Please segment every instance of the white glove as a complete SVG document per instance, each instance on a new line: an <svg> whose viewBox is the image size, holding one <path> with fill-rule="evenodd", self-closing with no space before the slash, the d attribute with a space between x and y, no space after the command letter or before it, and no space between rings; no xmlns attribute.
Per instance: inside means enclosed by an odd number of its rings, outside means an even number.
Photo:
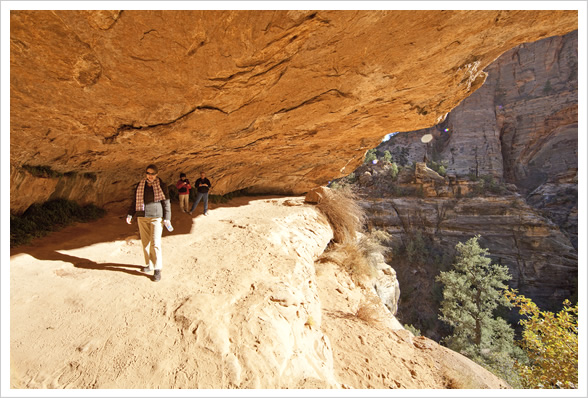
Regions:
<svg viewBox="0 0 588 398"><path fill-rule="evenodd" d="M165 226L170 232L174 230L173 226L171 225L171 221L169 220L164 220L163 222Z"/></svg>
<svg viewBox="0 0 588 398"><path fill-rule="evenodd" d="M131 224L132 217L131 215L127 215L127 216L126 220L127 224Z"/></svg>

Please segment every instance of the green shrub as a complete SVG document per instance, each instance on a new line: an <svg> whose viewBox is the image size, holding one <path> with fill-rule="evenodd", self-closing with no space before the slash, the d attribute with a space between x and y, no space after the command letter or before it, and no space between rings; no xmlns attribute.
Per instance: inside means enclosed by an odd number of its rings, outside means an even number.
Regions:
<svg viewBox="0 0 588 398"><path fill-rule="evenodd" d="M364 161L364 165L366 163L371 163L372 161L377 159L376 150L375 148L367 151L366 154Z"/></svg>
<svg viewBox="0 0 588 398"><path fill-rule="evenodd" d="M358 181L358 177L356 175L354 171L347 176L343 178L343 181L348 183L351 184L355 183Z"/></svg>
<svg viewBox="0 0 588 398"><path fill-rule="evenodd" d="M504 183L497 180L494 176L490 175L481 175L477 180L478 183L473 187L472 192L476 195L484 195L490 193L501 195L505 194L508 191Z"/></svg>
<svg viewBox="0 0 588 398"><path fill-rule="evenodd" d="M100 218L107 214L105 210L92 204L81 206L73 201L62 199L54 199L41 204L37 203L30 206L22 215L10 214L10 245L13 247L30 242L31 239L47 235L50 232L55 231L75 222L89 222Z"/></svg>
<svg viewBox="0 0 588 398"><path fill-rule="evenodd" d="M343 187L343 184L337 180L333 181L328 184L328 187L335 190L340 189Z"/></svg>
<svg viewBox="0 0 588 398"><path fill-rule="evenodd" d="M350 185L354 184L358 181L358 177L356 176L355 172L353 172L348 175L344 177L331 181L328 185L329 188L334 189L344 189Z"/></svg>
<svg viewBox="0 0 588 398"><path fill-rule="evenodd" d="M404 253L406 256L406 260L411 264L422 264L429 255L429 239L424 236L420 230L417 230L412 233L408 233L404 246Z"/></svg>
<svg viewBox="0 0 588 398"><path fill-rule="evenodd" d="M219 203L227 203L234 197L234 193L229 193L222 195L218 195L210 194L208 200L212 203L218 204Z"/></svg>
<svg viewBox="0 0 588 398"><path fill-rule="evenodd" d="M406 324L404 325L404 329L405 329L409 331L415 336L421 336L421 332L418 328L414 327L411 323L410 325Z"/></svg>
<svg viewBox="0 0 588 398"><path fill-rule="evenodd" d="M428 167L438 173L439 175L444 176L446 175L447 161L435 162L437 161L431 161L427 163L427 167Z"/></svg>
<svg viewBox="0 0 588 398"><path fill-rule="evenodd" d="M398 166L394 161L392 164L391 162L390 172L390 176L394 179L396 178L399 172L399 170Z"/></svg>
<svg viewBox="0 0 588 398"><path fill-rule="evenodd" d="M444 286L439 318L453 329L453 333L440 341L449 348L466 356L501 377L508 378L513 382L517 380L516 374L512 371L515 361L522 351L514 345L514 331L507 322L495 313L500 306L509 308L513 306L504 295L507 288L507 281L512 279L507 266L491 263L487 249L480 247L478 235L463 243L456 244L457 255L452 270L440 273L436 278L436 282L441 282Z"/></svg>
<svg viewBox="0 0 588 398"><path fill-rule="evenodd" d="M234 198L242 196L247 196L248 194L247 189L241 189L243 190L238 190L227 193L223 195L219 195L209 194L209 200L213 203L226 203ZM195 200L197 193L194 188L190 193L190 200L193 201Z"/></svg>
<svg viewBox="0 0 588 398"><path fill-rule="evenodd" d="M389 163L391 162L392 158L392 156L389 150L385 150L384 153L383 160Z"/></svg>
<svg viewBox="0 0 588 398"><path fill-rule="evenodd" d="M175 185L176 184L170 184L168 187L169 197L170 201L179 201L179 193ZM192 190L191 189L190 196L192 196Z"/></svg>

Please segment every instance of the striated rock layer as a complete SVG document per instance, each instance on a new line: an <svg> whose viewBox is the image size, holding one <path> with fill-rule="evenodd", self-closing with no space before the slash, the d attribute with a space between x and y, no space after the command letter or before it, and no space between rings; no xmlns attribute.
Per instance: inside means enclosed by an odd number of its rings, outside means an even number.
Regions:
<svg viewBox="0 0 588 398"><path fill-rule="evenodd" d="M497 263L508 266L512 279L509 285L532 299L543 308L555 308L565 299L577 294L577 271L578 263L577 252L565 234L554 224L550 222L516 195L510 196L465 198L387 198L373 199L363 202L370 215L370 222L392 234L392 245L396 246L417 230L431 237L439 247L447 248L447 254L452 254L454 246L459 242L463 242L477 234L481 234L480 245L488 249L490 257Z"/></svg>
<svg viewBox="0 0 588 398"><path fill-rule="evenodd" d="M158 163L163 178L171 184L182 170L192 177L202 168L212 178L216 195L247 188L252 192L300 193L352 172L360 163L366 150L376 146L386 133L430 127L442 121L447 113L483 84L487 74L482 71L499 55L519 44L577 30L577 11L128 11L56 11L11 11L10 153L11 165L11 210L18 212L47 197L63 196L80 201L94 200L101 204L126 198L129 189L150 162ZM60 173L92 173L97 177L86 192L65 186L79 183L65 175L54 183L29 178L22 165L47 166ZM31 195L19 195L24 178ZM62 184L60 192L49 188Z"/></svg>
<svg viewBox="0 0 588 398"><path fill-rule="evenodd" d="M577 170L578 98L578 32L574 31L564 36L553 37L532 43L520 45L501 56L485 70L488 74L485 84L453 110L442 123L431 128L396 135L388 142L381 145L379 151L389 150L396 161L402 164L422 161L426 147L419 140L425 134L432 134L436 139L430 144L428 157L438 161L445 160L448 173L464 176L470 174L478 176L490 174L517 185L521 191L528 193L547 181L553 182L568 176L571 170Z"/></svg>

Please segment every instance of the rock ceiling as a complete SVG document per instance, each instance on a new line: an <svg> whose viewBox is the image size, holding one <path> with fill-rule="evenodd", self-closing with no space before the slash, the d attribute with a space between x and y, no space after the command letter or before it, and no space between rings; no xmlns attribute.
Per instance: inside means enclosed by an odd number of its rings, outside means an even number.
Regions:
<svg viewBox="0 0 588 398"><path fill-rule="evenodd" d="M352 172L362 161L367 150L376 146L387 133L427 128L443 120L446 114L485 82L483 69L504 52L521 43L564 34L578 28L577 11L100 11L10 11L10 138L11 176L23 165L44 165L63 173L74 171L95 174L102 190L111 200L123 198L149 162L156 162L168 183L174 183L182 170L193 178L203 168L212 179L216 195L246 188L253 192L300 193Z"/></svg>

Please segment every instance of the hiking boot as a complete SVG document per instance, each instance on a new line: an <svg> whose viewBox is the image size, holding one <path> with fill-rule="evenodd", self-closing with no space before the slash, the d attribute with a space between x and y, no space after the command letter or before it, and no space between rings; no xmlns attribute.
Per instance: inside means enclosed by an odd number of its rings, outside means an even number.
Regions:
<svg viewBox="0 0 588 398"><path fill-rule="evenodd" d="M146 266L141 269L141 272L145 273L149 273L153 271L153 268L148 267L150 266Z"/></svg>
<svg viewBox="0 0 588 398"><path fill-rule="evenodd" d="M161 270L158 270L156 269L153 276L153 281L157 281L156 282L161 280Z"/></svg>

